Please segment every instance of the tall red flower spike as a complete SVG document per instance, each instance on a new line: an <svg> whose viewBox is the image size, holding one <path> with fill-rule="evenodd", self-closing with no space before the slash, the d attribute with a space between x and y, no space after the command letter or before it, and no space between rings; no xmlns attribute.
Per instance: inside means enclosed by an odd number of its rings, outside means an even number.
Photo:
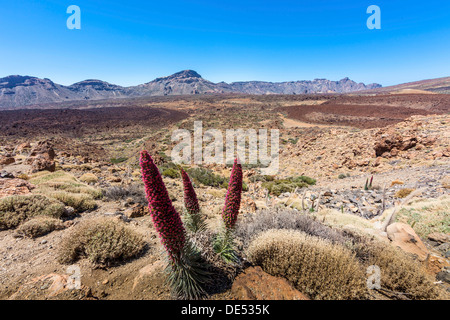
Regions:
<svg viewBox="0 0 450 320"><path fill-rule="evenodd" d="M234 164L232 170L225 203L222 214L222 218L225 224L225 227L229 230L233 228L236 222L240 208L242 188L243 176L242 167L238 159L235 159Z"/></svg>
<svg viewBox="0 0 450 320"><path fill-rule="evenodd" d="M191 214L198 214L200 211L198 200L190 179L187 173L181 168L181 173L183 182L184 190L184 201L186 210Z"/></svg>
<svg viewBox="0 0 450 320"><path fill-rule="evenodd" d="M159 171L147 151L141 151L140 162L142 177L145 186L146 196L149 204L149 208L155 228L159 234L160 239L167 251L172 261L179 258L186 241L185 236L185 231L180 216L173 206Z"/></svg>

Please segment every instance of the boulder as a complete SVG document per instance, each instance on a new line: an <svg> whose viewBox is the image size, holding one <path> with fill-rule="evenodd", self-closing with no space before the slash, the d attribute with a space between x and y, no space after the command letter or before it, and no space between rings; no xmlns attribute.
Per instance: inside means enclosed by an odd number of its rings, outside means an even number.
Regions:
<svg viewBox="0 0 450 320"><path fill-rule="evenodd" d="M1 166L5 166L10 164L15 163L15 161L14 157L10 156L0 156L0 164Z"/></svg>
<svg viewBox="0 0 450 320"><path fill-rule="evenodd" d="M375 143L374 149L376 156L388 157L389 155L396 156L399 151L403 151L407 150L416 146L417 142L417 137L413 136L405 136L398 134L385 134L380 137Z"/></svg>
<svg viewBox="0 0 450 320"><path fill-rule="evenodd" d="M149 214L148 208L138 203L133 205L129 208L130 209L125 210L124 215L128 218L136 218L144 216L148 214Z"/></svg>
<svg viewBox="0 0 450 320"><path fill-rule="evenodd" d="M264 272L260 266L248 268L234 280L231 290L231 294L235 300L309 300L309 298L291 286L289 282L286 279L272 276Z"/></svg>
<svg viewBox="0 0 450 320"><path fill-rule="evenodd" d="M388 226L386 230L388 238L391 240L393 245L397 246L406 252L412 254L417 255L420 261L425 261L427 258L429 253L427 249L424 244L419 237L415 232L409 225L402 223L397 222Z"/></svg>
<svg viewBox="0 0 450 320"><path fill-rule="evenodd" d="M442 281L447 283L450 284L450 269L448 268L444 268L444 270L440 272L436 275L436 279L439 281Z"/></svg>
<svg viewBox="0 0 450 320"><path fill-rule="evenodd" d="M438 274L439 272L445 268L450 266L449 262L448 260L444 258L434 254L430 254L428 259L426 263L426 271L431 274L434 275Z"/></svg>
<svg viewBox="0 0 450 320"><path fill-rule="evenodd" d="M0 198L16 195L26 195L31 193L31 190L35 188L36 187L28 182L28 181L21 179L13 178L15 179L0 179Z"/></svg>
<svg viewBox="0 0 450 320"><path fill-rule="evenodd" d="M4 170L0 171L0 179L10 178L14 178L14 175L11 173Z"/></svg>
<svg viewBox="0 0 450 320"><path fill-rule="evenodd" d="M48 141L42 141L37 143L37 144L31 151L29 157L25 160L25 164L31 165L31 172L33 173L46 170L51 172L55 172L55 164L54 159L56 154L50 142Z"/></svg>
<svg viewBox="0 0 450 320"><path fill-rule="evenodd" d="M440 233L436 232L428 235L428 239L430 240L438 243L441 244L445 243L450 242L450 235L448 234Z"/></svg>

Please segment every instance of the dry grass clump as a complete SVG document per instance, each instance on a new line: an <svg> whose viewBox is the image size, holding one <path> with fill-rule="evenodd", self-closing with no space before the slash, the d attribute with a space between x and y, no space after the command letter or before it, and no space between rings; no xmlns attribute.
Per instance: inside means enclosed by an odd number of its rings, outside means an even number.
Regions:
<svg viewBox="0 0 450 320"><path fill-rule="evenodd" d="M47 172L43 171L33 175L30 182L38 186L36 192L44 193L54 191L64 191L74 193L84 193L90 195L92 198L97 199L101 198L103 195L101 190L92 187L78 181L77 181L75 177L63 171L59 171L52 173Z"/></svg>
<svg viewBox="0 0 450 320"><path fill-rule="evenodd" d="M72 263L82 258L86 258L93 263L99 265L112 265L122 261L125 261L137 256L144 251L146 245L143 236L126 226L124 223L117 220L105 218L96 218L81 223L74 228L71 233L64 238L59 249L59 262L66 264Z"/></svg>
<svg viewBox="0 0 450 320"><path fill-rule="evenodd" d="M336 210L332 209L324 209L314 214L319 218L319 220L324 222L324 224L339 228L348 227L353 227L360 230L373 229L373 224L368 220L358 216L340 212Z"/></svg>
<svg viewBox="0 0 450 320"><path fill-rule="evenodd" d="M399 180L395 180L391 182L391 187L395 185L403 185L404 183L404 182Z"/></svg>
<svg viewBox="0 0 450 320"><path fill-rule="evenodd" d="M60 201L66 205L74 208L78 213L95 209L96 207L95 199L100 199L103 195L102 191L77 181L75 177L63 171L58 171L53 173L43 172L38 173L32 176L30 182L38 186L34 191L35 192Z"/></svg>
<svg viewBox="0 0 450 320"><path fill-rule="evenodd" d="M60 202L41 195L27 195L25 196L13 196L0 199L0 230L11 229L16 227L25 221L33 217L42 215L54 218L61 218L65 212L64 204Z"/></svg>
<svg viewBox="0 0 450 320"><path fill-rule="evenodd" d="M319 238L310 236L298 231L288 230L270 230L260 234L250 245L247 254L251 262L262 267L264 271L272 275L285 277L294 284L297 289L313 298L318 300L339 299L363 299L367 297L367 292L365 276L359 263L350 251L341 246Z"/></svg>
<svg viewBox="0 0 450 320"><path fill-rule="evenodd" d="M431 233L437 232L446 234L450 234L450 196L444 196L437 199L428 199L426 200L422 199L404 207L397 213L397 221L406 223L414 227L414 229L419 236L426 238Z"/></svg>
<svg viewBox="0 0 450 320"><path fill-rule="evenodd" d="M413 300L428 299L440 299L442 294L438 287L434 284L432 279L425 273L421 265L416 261L399 249L389 244L374 240L370 240L366 239L355 246L355 254L366 267L373 265L379 266L381 273L381 288L390 290L399 295Z"/></svg>
<svg viewBox="0 0 450 320"><path fill-rule="evenodd" d="M93 210L97 208L97 204L92 198L92 197L86 194L80 193L73 193L62 191L56 191L54 192L47 193L48 196L57 200L63 203L67 206L73 207L77 213Z"/></svg>
<svg viewBox="0 0 450 320"><path fill-rule="evenodd" d="M406 197L414 191L415 189L408 188L404 188L399 190L395 193L395 197L400 198L404 198Z"/></svg>
<svg viewBox="0 0 450 320"><path fill-rule="evenodd" d="M244 244L246 247L250 242L250 241L260 233L272 229L288 229L301 231L309 235L329 240L335 243L345 243L347 240L342 234L331 228L317 221L311 216L304 214L302 214L297 211L287 209L277 208L275 209L262 210L248 216L244 219L238 220L235 234Z"/></svg>
<svg viewBox="0 0 450 320"><path fill-rule="evenodd" d="M147 206L147 202L143 186L136 183L124 186L112 186L102 191L106 200L113 201L117 201L124 200L128 198L132 198L135 203L139 203Z"/></svg>
<svg viewBox="0 0 450 320"><path fill-rule="evenodd" d="M53 180L71 180L76 181L75 177L74 177L67 173L63 171L58 171L52 172L46 171L42 171L34 174L30 177L30 183L37 185Z"/></svg>
<svg viewBox="0 0 450 320"><path fill-rule="evenodd" d="M98 182L98 178L95 174L89 173L85 173L80 178L79 177L80 181L87 183L94 183Z"/></svg>
<svg viewBox="0 0 450 320"><path fill-rule="evenodd" d="M19 235L32 238L35 238L43 236L55 230L63 229L64 226L61 220L45 216L39 216L27 221L19 226L16 231Z"/></svg>

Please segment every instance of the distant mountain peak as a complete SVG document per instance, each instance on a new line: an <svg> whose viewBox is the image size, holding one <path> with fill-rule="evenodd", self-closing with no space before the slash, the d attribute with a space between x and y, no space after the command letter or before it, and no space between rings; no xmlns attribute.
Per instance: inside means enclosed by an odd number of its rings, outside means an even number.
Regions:
<svg viewBox="0 0 450 320"><path fill-rule="evenodd" d="M184 70L173 74L169 76L157 78L154 80L155 82L166 81L180 80L189 79L193 79L191 78L198 79L203 79L200 74L193 70Z"/></svg>
<svg viewBox="0 0 450 320"><path fill-rule="evenodd" d="M178 72L172 75L171 77L182 78L202 78L202 76L195 71L193 70L184 70L179 72Z"/></svg>
<svg viewBox="0 0 450 320"><path fill-rule="evenodd" d="M1 88L8 89L12 89L19 86L27 87L28 86L32 86L38 84L43 84L54 85L54 84L50 79L44 78L46 79L41 79L36 77L28 76L15 75L11 75L3 78L0 78L0 90Z"/></svg>

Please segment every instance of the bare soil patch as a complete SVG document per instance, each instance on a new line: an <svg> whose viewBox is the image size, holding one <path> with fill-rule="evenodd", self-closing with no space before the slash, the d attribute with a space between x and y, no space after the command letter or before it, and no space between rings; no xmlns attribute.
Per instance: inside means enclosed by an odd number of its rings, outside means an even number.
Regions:
<svg viewBox="0 0 450 320"><path fill-rule="evenodd" d="M371 128L382 127L400 122L409 117L415 115L428 115L436 112L429 111L422 109L414 109L406 107L396 107L384 105L354 105L346 104L326 103L321 105L282 107L280 110L286 112L289 118L309 123L314 123L330 125L337 125L350 126L360 128Z"/></svg>
<svg viewBox="0 0 450 320"><path fill-rule="evenodd" d="M114 107L112 108L80 109L58 109L36 110L26 110L4 111L0 112L0 131L3 136L26 137L30 136L43 135L49 136L54 135L65 135L80 136L84 134L98 133L113 130L118 130L136 126L160 128L174 122L180 121L188 116L186 113L179 111L162 108L124 107Z"/></svg>

